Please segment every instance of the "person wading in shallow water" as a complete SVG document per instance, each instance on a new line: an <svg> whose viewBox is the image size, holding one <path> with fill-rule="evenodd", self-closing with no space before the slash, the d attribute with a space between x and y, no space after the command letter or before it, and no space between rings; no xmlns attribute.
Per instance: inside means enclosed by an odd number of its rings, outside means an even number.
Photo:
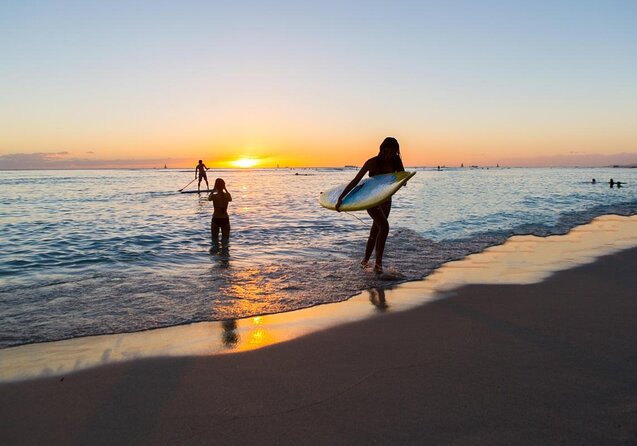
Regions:
<svg viewBox="0 0 637 446"><path fill-rule="evenodd" d="M377 175L405 171L400 154L399 142L394 137L388 137L381 143L379 154L372 158L368 159L355 177L345 188L339 198L335 207L338 212L344 198L359 182L367 172L371 178ZM366 267L375 248L376 254L374 272L379 275L383 273L383 265L382 263L385 245L389 230L388 217L391 210L391 197L378 206L367 210L373 221L368 240L366 246L364 258L361 262L362 267Z"/></svg>
<svg viewBox="0 0 637 446"><path fill-rule="evenodd" d="M219 233L221 230L222 240L225 244L229 238L230 229L229 216L227 211L228 203L232 201L232 197L226 188L225 181L218 177L215 181L214 187L208 197L208 200L213 202L214 210L211 222L211 235L213 244L218 244L219 240Z"/></svg>
<svg viewBox="0 0 637 446"><path fill-rule="evenodd" d="M197 165L195 169L195 179L199 178L198 185L198 191L200 191L200 187L202 179L205 180L206 186L206 190L208 190L209 186L206 172L208 169L202 161L203 160L199 160Z"/></svg>

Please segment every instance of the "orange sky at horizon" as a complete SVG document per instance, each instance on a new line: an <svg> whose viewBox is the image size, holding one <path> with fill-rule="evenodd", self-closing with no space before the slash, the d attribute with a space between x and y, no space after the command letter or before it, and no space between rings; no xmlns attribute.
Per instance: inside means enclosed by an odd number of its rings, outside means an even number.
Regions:
<svg viewBox="0 0 637 446"><path fill-rule="evenodd" d="M256 167L288 166L293 167L360 165L367 159L375 155L384 137L393 136L399 140L405 164L414 166L459 165L551 165L555 156L571 157L573 165L578 165L592 156L606 157L622 153L635 153L632 163L637 163L637 128L631 125L629 116L604 121L597 119L599 111L571 117L565 112L519 111L517 117L505 112L490 116L481 116L478 112L458 111L455 115L448 112L436 116L426 113L421 124L411 113L389 113L376 111L366 116L348 119L343 111L323 116L308 114L306 109L274 107L270 113L262 105L248 111L236 110L221 115L185 106L182 110L149 118L145 121L134 120L133 113L123 109L115 122L109 122L99 116L82 116L73 121L46 113L32 118L28 125L7 127L0 136L0 162L3 155L16 154L68 152L70 157L106 164L111 160L131 160L131 166L155 167L159 162L185 168L200 158L213 167L231 167L232 162L241 158L254 158L260 161ZM38 129L35 133L28 130L29 125Z"/></svg>
<svg viewBox="0 0 637 446"><path fill-rule="evenodd" d="M97 147L70 140L69 144L43 150L36 149L38 143L30 147L24 144L21 151L0 150L0 169L3 154L24 153L27 167L29 154L48 154L62 164L66 160L80 160L88 167L125 167L128 159L131 167L173 167L186 168L193 167L198 159L203 159L207 166L219 168L238 167L236 161L242 159L255 160L254 167L340 167L346 165L362 165L365 160L377 154L378 147L385 135L376 135L357 138L353 135L347 135L341 138L312 137L305 141L301 138L269 141L256 138L244 138L239 144L214 138L211 143L184 139L183 145L168 139L158 142L139 138L136 144L121 144L122 149L108 150L108 143L104 141ZM429 135L401 137L399 133L388 133L387 136L396 136L400 142L402 155L406 165L413 166L506 165L514 166L593 165L626 164L637 163L637 151L632 150L632 137L617 135L604 141L583 132L577 135L559 135L518 138L504 133L489 135L451 135L436 134L432 131ZM627 154L615 160L612 155ZM66 152L60 156L52 154ZM609 152L608 147L615 148Z"/></svg>

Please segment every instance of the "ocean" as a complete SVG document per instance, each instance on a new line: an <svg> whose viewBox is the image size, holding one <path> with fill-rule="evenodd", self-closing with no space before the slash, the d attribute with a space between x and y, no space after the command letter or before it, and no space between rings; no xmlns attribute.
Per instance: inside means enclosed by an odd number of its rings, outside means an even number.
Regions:
<svg viewBox="0 0 637 446"><path fill-rule="evenodd" d="M216 177L224 178L233 199L229 207L232 230L229 245L221 250L211 249L210 228L212 205L205 194L181 194L176 191L194 177L194 170L176 169L136 170L0 171L0 347L102 334L137 331L201 321L224 320L287 311L346 299L362 290L421 279L445 263L502 243L512 235L531 234L542 236L562 234L603 214L637 215L637 169L607 168L493 168L419 169L417 175L394 198L384 262L385 269L399 278L393 281L380 281L370 269L359 268L371 220L365 212L337 213L318 206L319 192L352 179L356 169L297 169L211 170L208 175L211 186ZM622 188L609 188L609 178L626 182Z"/></svg>

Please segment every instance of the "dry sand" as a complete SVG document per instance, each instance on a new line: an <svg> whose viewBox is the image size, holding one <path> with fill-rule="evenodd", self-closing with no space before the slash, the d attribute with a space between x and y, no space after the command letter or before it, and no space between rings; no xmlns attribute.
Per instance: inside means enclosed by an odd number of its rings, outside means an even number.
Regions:
<svg viewBox="0 0 637 446"><path fill-rule="evenodd" d="M452 296L413 309L342 325L279 344L237 354L141 360L110 365L69 375L0 385L0 444L13 444L185 444L386 444L390 443L467 445L472 444L637 444L637 248L607 255L594 263L559 272L540 283L523 285L469 285L456 290Z"/></svg>

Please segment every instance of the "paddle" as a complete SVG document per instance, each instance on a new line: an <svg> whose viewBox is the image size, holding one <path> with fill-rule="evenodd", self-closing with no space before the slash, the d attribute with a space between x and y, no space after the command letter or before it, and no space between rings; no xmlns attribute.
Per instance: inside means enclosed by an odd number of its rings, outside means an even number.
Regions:
<svg viewBox="0 0 637 446"><path fill-rule="evenodd" d="M196 177L183 187L177 191L181 192L187 187L191 184L196 180L197 180L198 176L196 176ZM206 173L209 169L210 168L206 168Z"/></svg>
<svg viewBox="0 0 637 446"><path fill-rule="evenodd" d="M190 182L180 189L177 191L181 192L192 183L198 178L196 176L195 179L191 180Z"/></svg>

